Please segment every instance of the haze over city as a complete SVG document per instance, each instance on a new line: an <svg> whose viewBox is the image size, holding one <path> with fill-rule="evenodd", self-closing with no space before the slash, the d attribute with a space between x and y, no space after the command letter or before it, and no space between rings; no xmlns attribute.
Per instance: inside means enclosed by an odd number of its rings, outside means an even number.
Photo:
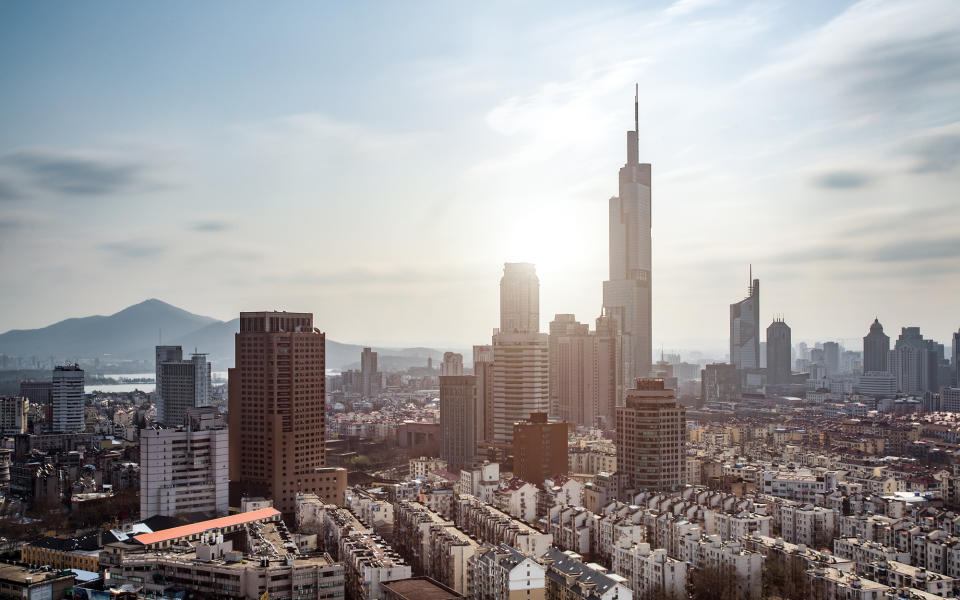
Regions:
<svg viewBox="0 0 960 600"><path fill-rule="evenodd" d="M949 1L756 3L682 0L671 3L580 3L356 5L221 3L162 5L111 3L57 5L6 3L0 10L0 69L6 83L0 103L0 244L3 254L0 329L41 327L63 318L114 312L151 296L221 320L258 308L311 311L331 338L350 342L464 347L486 341L497 322L497 284L505 262L535 262L541 283L541 331L556 313L574 313L586 323L598 316L608 267L608 199L617 193L616 170L624 161L623 131L632 128L634 83L639 83L639 156L653 165L653 339L655 348L700 349L721 356L727 345L728 305L746 294L748 264L765 283L761 322L784 314L798 340L859 338L876 315L892 331L911 324L942 340L955 330L960 248L956 219L960 123L960 14Z"/></svg>

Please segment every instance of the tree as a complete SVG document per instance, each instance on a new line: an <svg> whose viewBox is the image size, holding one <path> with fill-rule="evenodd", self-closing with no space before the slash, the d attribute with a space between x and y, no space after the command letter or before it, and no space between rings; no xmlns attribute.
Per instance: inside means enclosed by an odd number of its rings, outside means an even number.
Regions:
<svg viewBox="0 0 960 600"><path fill-rule="evenodd" d="M692 570L689 579L690 596L695 600L740 600L740 592L743 587L741 579L734 570L729 568L707 566L709 567L698 567Z"/></svg>

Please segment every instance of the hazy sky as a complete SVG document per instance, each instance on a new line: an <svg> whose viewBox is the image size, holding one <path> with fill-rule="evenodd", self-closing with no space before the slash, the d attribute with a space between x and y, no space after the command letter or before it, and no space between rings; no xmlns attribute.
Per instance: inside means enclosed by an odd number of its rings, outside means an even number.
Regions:
<svg viewBox="0 0 960 600"><path fill-rule="evenodd" d="M783 314L796 341L860 338L877 315L892 335L908 324L943 342L960 326L960 17L956 1L775 2L682 0L672 3L495 2L329 3L164 2L0 3L0 329L42 326L65 317L110 313L152 296L211 317L232 318L241 310L278 309L310 311L332 339L356 343L484 344L498 321L498 283L504 261L535 261L540 276L542 327L559 311L592 323L601 309L601 283L607 274L607 200L617 192L617 171L625 159L625 131L633 126L633 82L640 82L640 159L654 164L654 339L658 348L726 347L729 304L746 294L748 262L762 282L761 320Z"/></svg>

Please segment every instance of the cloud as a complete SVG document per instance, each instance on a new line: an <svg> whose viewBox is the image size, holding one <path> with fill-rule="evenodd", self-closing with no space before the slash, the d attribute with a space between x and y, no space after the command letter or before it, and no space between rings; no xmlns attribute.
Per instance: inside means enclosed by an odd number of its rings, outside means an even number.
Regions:
<svg viewBox="0 0 960 600"><path fill-rule="evenodd" d="M8 200L12 200L20 198L22 195L16 188L7 182L0 180L0 202Z"/></svg>
<svg viewBox="0 0 960 600"><path fill-rule="evenodd" d="M225 221L208 220L206 221L200 221L192 223L189 227L189 229L199 232L221 232L230 229L230 224Z"/></svg>
<svg viewBox="0 0 960 600"><path fill-rule="evenodd" d="M118 241L101 244L99 248L116 258L131 259L144 259L157 257L165 253L166 249L162 246L156 244L134 241Z"/></svg>
<svg viewBox="0 0 960 600"><path fill-rule="evenodd" d="M664 10L664 15L668 17L680 17L720 3L718 0L678 0Z"/></svg>
<svg viewBox="0 0 960 600"><path fill-rule="evenodd" d="M827 189L855 189L864 187L872 183L875 178L871 175L864 172L854 171L832 171L817 176L814 180L814 184L819 187Z"/></svg>
<svg viewBox="0 0 960 600"><path fill-rule="evenodd" d="M871 260L883 262L917 262L930 260L953 259L960 262L960 236L931 239L926 239L920 235L912 239L883 244L868 253L867 257Z"/></svg>
<svg viewBox="0 0 960 600"><path fill-rule="evenodd" d="M113 194L141 186L144 182L145 167L132 161L40 150L26 150L9 154L2 158L3 163L18 170L29 178L35 185L45 190L70 195L96 196Z"/></svg>
<svg viewBox="0 0 960 600"><path fill-rule="evenodd" d="M952 171L960 162L960 131L931 135L908 145L908 150L914 157L916 161L911 171L919 174L928 173L938 173Z"/></svg>

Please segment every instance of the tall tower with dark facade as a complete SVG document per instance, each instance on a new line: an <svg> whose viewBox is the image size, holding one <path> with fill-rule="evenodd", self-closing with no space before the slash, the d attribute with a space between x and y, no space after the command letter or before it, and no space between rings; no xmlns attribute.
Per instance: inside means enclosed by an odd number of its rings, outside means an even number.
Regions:
<svg viewBox="0 0 960 600"><path fill-rule="evenodd" d="M313 314L285 312L243 312L240 316L240 329L235 338L235 368L230 370L228 379L229 411L230 478L233 495L263 496L272 499L276 508L287 515L295 514L297 492L315 493L333 502L342 503L342 492L338 488L345 485L345 476L332 469L325 469L325 334L313 327Z"/></svg>
<svg viewBox="0 0 960 600"><path fill-rule="evenodd" d="M791 328L781 319L775 319L768 327L766 331L766 360L767 384L785 384L790 382L791 372Z"/></svg>
<svg viewBox="0 0 960 600"><path fill-rule="evenodd" d="M652 249L651 226L652 209L651 198L651 164L639 162L638 133L639 129L638 108L638 96L635 96L635 130L627 132L627 162L619 171L619 195L609 200L609 279L603 283L603 315L615 318L620 337L618 397L622 400L624 390L628 389L637 377L647 377L652 363Z"/></svg>
<svg viewBox="0 0 960 600"><path fill-rule="evenodd" d="M884 333L882 324L880 324L877 317L871 325L868 335L863 337L863 372L889 372L888 355L890 348L890 337Z"/></svg>

